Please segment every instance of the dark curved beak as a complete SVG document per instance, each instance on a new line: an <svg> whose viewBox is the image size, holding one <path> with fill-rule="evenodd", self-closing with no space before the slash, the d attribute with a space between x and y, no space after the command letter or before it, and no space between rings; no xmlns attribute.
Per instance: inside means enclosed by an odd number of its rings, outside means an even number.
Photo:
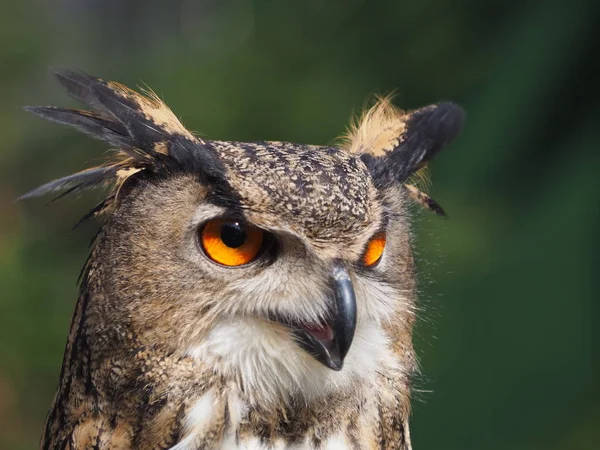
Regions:
<svg viewBox="0 0 600 450"><path fill-rule="evenodd" d="M355 333L357 317L355 293L347 269L339 262L335 262L332 267L331 274L332 300L332 309L328 323L318 328L301 327L293 330L301 346L319 361L330 369L338 371L342 369L344 360L350 348Z"/></svg>

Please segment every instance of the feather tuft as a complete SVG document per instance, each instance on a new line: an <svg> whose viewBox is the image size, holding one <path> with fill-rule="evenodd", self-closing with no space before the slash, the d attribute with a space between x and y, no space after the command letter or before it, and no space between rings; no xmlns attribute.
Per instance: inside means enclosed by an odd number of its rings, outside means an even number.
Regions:
<svg viewBox="0 0 600 450"><path fill-rule="evenodd" d="M419 205L441 216L446 215L441 206L426 193L431 183L426 164L439 150L456 136L461 129L464 118L464 114L460 108L450 103L429 106L412 112L405 112L393 105L392 96L388 96L378 97L374 106L366 110L357 118L353 120L348 131L342 138L342 145L348 152L361 155L363 161L372 167L376 179L382 179L386 182L400 181L406 189L410 198Z"/></svg>
<svg viewBox="0 0 600 450"><path fill-rule="evenodd" d="M393 150L398 146L406 129L406 114L392 103L393 95L377 96L375 105L365 111L358 117L353 118L349 128L341 140L342 147L351 153L360 154L369 154L375 157L380 157Z"/></svg>
<svg viewBox="0 0 600 450"><path fill-rule="evenodd" d="M224 175L225 171L212 145L192 135L158 96L148 88L140 94L116 82L106 81L81 72L56 69L55 74L70 96L91 108L91 111L48 106L24 107L28 111L45 119L72 126L85 133L109 143L117 150L103 165L49 182L21 196L19 200L42 196L51 193L63 191L57 198L86 189L109 185L114 188L102 208L95 208L93 215L108 210L111 202L115 200L121 187L129 177L143 170L169 173L175 170L185 170L193 172L206 181L226 183Z"/></svg>

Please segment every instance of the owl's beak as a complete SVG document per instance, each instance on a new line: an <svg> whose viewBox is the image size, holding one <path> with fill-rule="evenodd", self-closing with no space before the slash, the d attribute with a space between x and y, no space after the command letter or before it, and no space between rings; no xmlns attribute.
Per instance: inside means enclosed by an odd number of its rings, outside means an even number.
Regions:
<svg viewBox="0 0 600 450"><path fill-rule="evenodd" d="M331 316L330 322L323 326L312 328L304 327L293 330L302 348L327 367L333 370L338 371L342 369L344 360L350 348L355 332L357 315L356 310L356 299L352 283L347 270L341 263L337 262L332 265L331 278L333 297Z"/></svg>

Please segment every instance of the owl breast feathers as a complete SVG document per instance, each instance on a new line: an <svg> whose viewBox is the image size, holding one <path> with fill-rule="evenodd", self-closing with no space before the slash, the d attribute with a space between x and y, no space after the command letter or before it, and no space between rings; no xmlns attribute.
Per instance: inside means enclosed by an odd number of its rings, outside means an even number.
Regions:
<svg viewBox="0 0 600 450"><path fill-rule="evenodd" d="M83 218L99 217L102 224L85 267L65 354L59 386L40 441L42 449L409 449L410 380L416 369L411 339L415 307L415 281L408 210L410 201L443 215L441 207L413 183L430 159L460 132L464 114L458 106L446 102L409 112L399 111L385 97L358 119L338 146L329 147L267 141L251 143L208 140L192 135L152 91L140 94L120 85L77 72L57 71L57 77L72 97L90 107L90 111L50 107L26 108L44 118L69 125L109 143L116 150L102 165L44 184L21 198L56 193L60 196L103 185L109 194Z"/></svg>

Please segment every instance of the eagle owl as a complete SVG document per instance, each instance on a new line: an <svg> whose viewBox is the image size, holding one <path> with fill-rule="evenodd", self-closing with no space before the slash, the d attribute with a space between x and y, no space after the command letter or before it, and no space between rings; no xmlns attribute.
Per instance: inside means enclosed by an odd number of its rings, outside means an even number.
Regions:
<svg viewBox="0 0 600 450"><path fill-rule="evenodd" d="M63 195L99 186L108 187L107 197L84 218L101 217L102 224L82 273L80 292L72 321L58 387L41 439L42 449L324 449L409 449L410 379L417 369L410 336L415 316L415 281L408 206L413 201L441 214L441 207L409 181L461 130L464 114L458 106L446 102L409 112L399 111L384 97L352 125L344 141L333 147L267 141L250 143L210 140L191 134L153 92L138 93L119 84L70 70L55 73L72 97L89 107L87 111L44 106L26 108L46 119L73 126L110 144L115 151L102 165L44 184L22 198L59 192Z"/></svg>

